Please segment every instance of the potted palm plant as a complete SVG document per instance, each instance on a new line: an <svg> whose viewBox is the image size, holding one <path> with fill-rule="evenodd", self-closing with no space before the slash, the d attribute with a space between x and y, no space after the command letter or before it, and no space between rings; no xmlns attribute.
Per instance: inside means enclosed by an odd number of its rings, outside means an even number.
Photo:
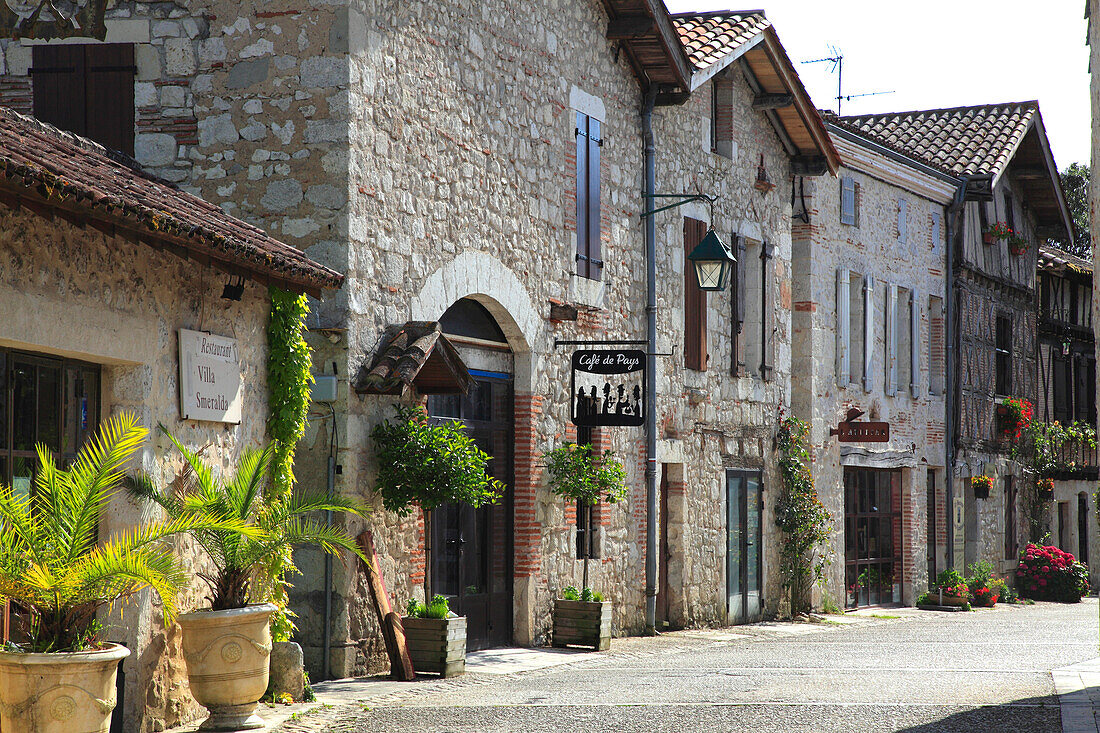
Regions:
<svg viewBox="0 0 1100 733"><path fill-rule="evenodd" d="M593 506L602 500L610 504L620 502L626 497L625 469L609 449L598 455L591 446L566 443L544 455L550 488L553 493L586 506ZM575 645L590 646L597 650L609 649L611 633L611 603L589 588L588 560L592 553L592 527L588 526L585 536L586 552L584 552L582 590L578 592L573 586L564 587L561 598L555 598L553 617L554 628L553 641L555 646Z"/></svg>
<svg viewBox="0 0 1100 733"><path fill-rule="evenodd" d="M252 531L251 535L225 528L200 529L192 533L212 561L215 572L198 574L211 590L211 607L178 616L183 632L183 648L192 696L212 713L200 729L226 731L260 728L265 724L254 712L268 685L271 638L269 623L276 606L268 602L276 579L269 576L265 562L296 547L312 544L335 556L345 549L367 561L351 537L342 529L306 518L309 513L338 510L362 516L366 511L362 505L350 499L332 496L281 496L264 499L264 490L272 448L245 450L233 477L216 477L213 470L162 426L162 430L185 460L184 472L167 489L161 490L148 475L140 475L129 482L131 492L162 507L171 519L233 517Z"/></svg>
<svg viewBox="0 0 1100 733"><path fill-rule="evenodd" d="M117 666L130 652L123 646L103 642L98 611L149 587L159 596L166 619L174 615L176 595L189 581L163 540L172 534L193 529L230 528L236 523L205 517L179 517L147 523L101 540L97 537L100 521L120 487L126 464L148 435L132 413L121 413L107 420L81 450L67 470L58 467L51 452L43 445L36 446L38 467L32 492L20 492L7 485L0 488L0 596L13 602L28 618L28 639L21 644L7 644L0 654L0 730L45 733L72 733L76 731L106 731L114 708Z"/></svg>

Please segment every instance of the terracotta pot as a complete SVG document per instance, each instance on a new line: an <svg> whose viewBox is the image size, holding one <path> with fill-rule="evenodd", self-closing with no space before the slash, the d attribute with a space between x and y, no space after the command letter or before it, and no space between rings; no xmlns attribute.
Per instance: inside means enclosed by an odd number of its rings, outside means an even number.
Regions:
<svg viewBox="0 0 1100 733"><path fill-rule="evenodd" d="M992 233L986 232L982 234L983 243L987 245L991 245L994 243L995 239Z"/></svg>
<svg viewBox="0 0 1100 733"><path fill-rule="evenodd" d="M210 711L210 716L198 730L231 731L263 728L265 724L255 712L259 699L266 693L269 677L269 658L272 646L269 624L271 614L277 609L272 603L221 611L201 611L180 615L178 620L183 630L183 645L191 693L196 700Z"/></svg>
<svg viewBox="0 0 1100 733"><path fill-rule="evenodd" d="M119 662L130 654L129 649L112 643L102 650L72 653L22 653L0 652L0 728L4 731L33 731L37 733L108 733L111 716L116 704L116 675Z"/></svg>

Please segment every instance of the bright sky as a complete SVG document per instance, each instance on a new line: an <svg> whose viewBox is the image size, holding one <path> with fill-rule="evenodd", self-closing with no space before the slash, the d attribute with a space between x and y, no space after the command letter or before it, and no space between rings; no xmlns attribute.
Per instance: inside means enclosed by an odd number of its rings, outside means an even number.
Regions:
<svg viewBox="0 0 1100 733"><path fill-rule="evenodd" d="M895 93L842 101L844 115L937 108L1037 99L1059 170L1074 162L1088 163L1091 149L1088 59L1083 0L1053 0L1038 4L1031 0L921 0L905 3L877 0L759 0L818 108L836 108L837 78L829 63L803 64L799 62L833 55L830 45L843 53L843 94L848 95L884 91ZM730 0L665 0L672 13L729 9Z"/></svg>

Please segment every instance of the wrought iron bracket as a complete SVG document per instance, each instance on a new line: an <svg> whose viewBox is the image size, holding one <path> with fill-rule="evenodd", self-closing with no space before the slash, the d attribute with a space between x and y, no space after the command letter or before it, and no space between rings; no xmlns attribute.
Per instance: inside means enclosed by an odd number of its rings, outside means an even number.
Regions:
<svg viewBox="0 0 1100 733"><path fill-rule="evenodd" d="M643 194L643 199L660 199L679 198L680 200L653 210L641 213L640 216L643 220L649 216L693 202L700 201L704 201L713 207L713 205L717 200L717 196L713 196L704 194L691 194L681 193L679 194Z"/></svg>

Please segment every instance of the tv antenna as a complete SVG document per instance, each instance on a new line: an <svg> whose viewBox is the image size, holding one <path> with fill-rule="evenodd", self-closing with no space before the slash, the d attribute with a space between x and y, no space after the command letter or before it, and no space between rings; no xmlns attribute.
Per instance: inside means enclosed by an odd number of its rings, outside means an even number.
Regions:
<svg viewBox="0 0 1100 733"><path fill-rule="evenodd" d="M891 90L847 95L843 95L842 76L844 55L840 49L830 44L829 49L829 56L821 58L803 61L802 64L811 64L829 62L831 66L827 73L837 73L837 94L835 98L837 103L837 115L841 115L841 101L849 101L855 98L890 94L895 92Z"/></svg>

